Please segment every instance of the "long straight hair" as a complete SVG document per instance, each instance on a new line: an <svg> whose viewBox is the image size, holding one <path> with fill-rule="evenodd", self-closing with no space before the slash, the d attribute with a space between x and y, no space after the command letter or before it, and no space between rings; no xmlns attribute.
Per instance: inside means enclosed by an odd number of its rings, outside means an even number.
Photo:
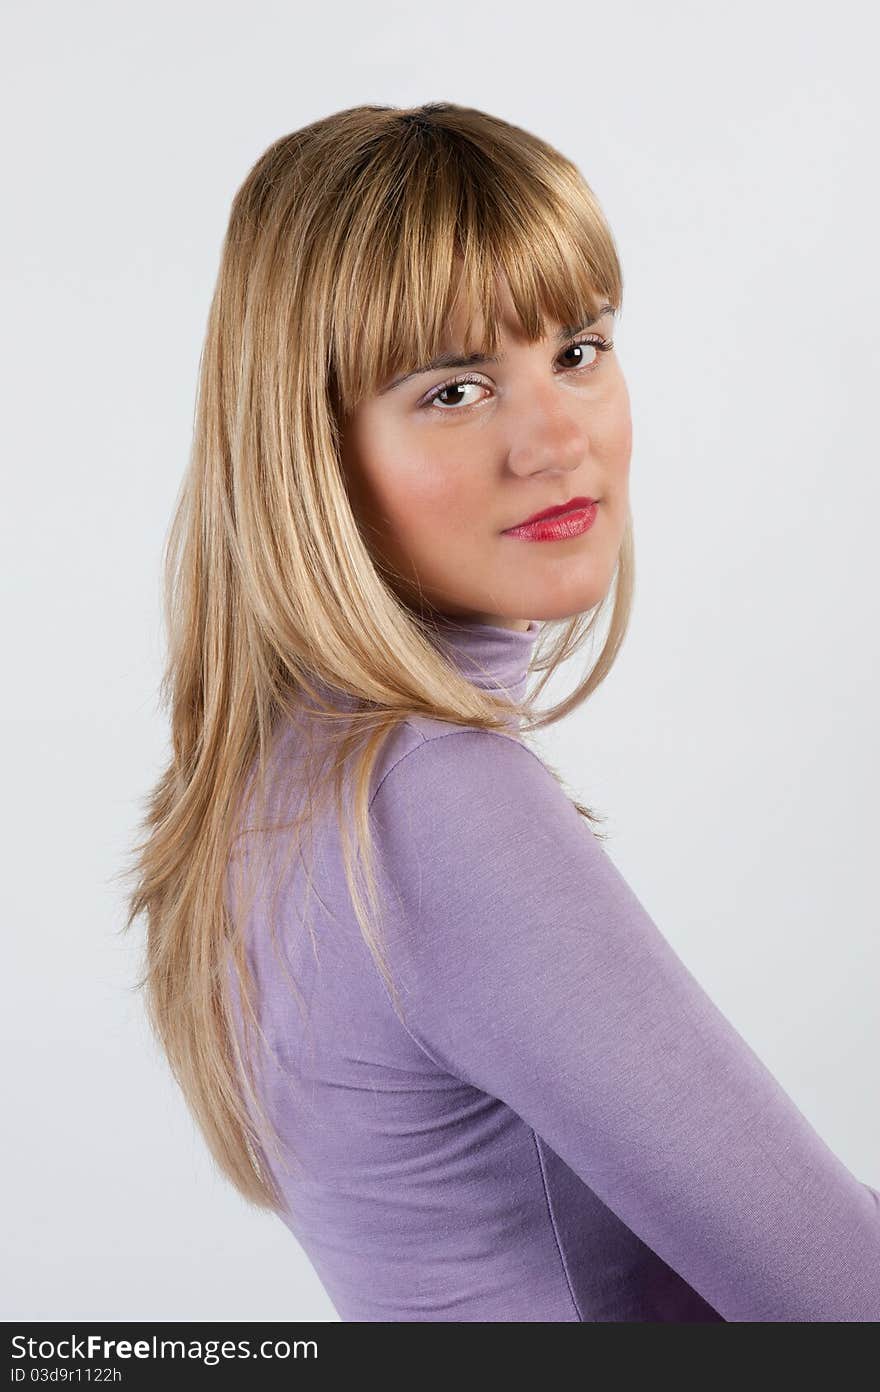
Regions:
<svg viewBox="0 0 880 1392"><path fill-rule="evenodd" d="M248 1202L279 1212L283 1202L266 1158L269 1129L253 1070L249 1030L261 1030L244 929L261 871L259 849L269 803L284 816L267 780L277 739L306 707L332 739L303 761L304 807L288 827L291 853L301 852L325 798L334 793L347 885L360 930L399 1010L377 925L381 919L368 814L371 777L385 740L409 717L422 716L510 734L511 704L474 685L432 643L425 619L370 551L352 507L341 462L343 426L353 408L392 376L438 353L458 288L483 320L487 354L498 345L497 273L507 280L523 334L533 343L544 335L545 316L571 324L596 315L604 301L621 310L622 276L614 241L595 196L573 162L527 131L476 109L440 102L407 109L367 104L338 112L276 140L256 161L233 199L201 355L193 443L164 552L164 619L169 650L159 697L170 713L170 758L147 802L133 859L126 931L143 912L148 924L142 977L149 1022L217 1165ZM612 585L595 609L544 626L529 672L544 675L514 709L518 738L560 719L586 699L610 671L628 625L634 578L632 519L628 517ZM594 639L606 611L610 620L596 660L566 699L539 713L535 703L558 665ZM570 798L593 827L604 818ZM246 1025L243 1043L234 1023L240 1008ZM354 869L361 860L366 901Z"/></svg>

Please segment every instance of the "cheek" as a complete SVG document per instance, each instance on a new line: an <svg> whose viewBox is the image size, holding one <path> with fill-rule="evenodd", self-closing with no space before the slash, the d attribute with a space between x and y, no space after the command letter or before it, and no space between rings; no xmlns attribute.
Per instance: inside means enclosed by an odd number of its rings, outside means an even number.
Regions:
<svg viewBox="0 0 880 1392"><path fill-rule="evenodd" d="M436 455L413 446L408 450L397 451L393 458L385 457L376 480L385 514L399 533L436 535L438 522L463 524L469 520L472 527L475 518L487 516L488 502L480 482L482 472L472 459L465 464L457 461L454 447L450 446Z"/></svg>
<svg viewBox="0 0 880 1392"><path fill-rule="evenodd" d="M600 448L608 467L616 478L624 478L628 476L632 446L632 424L629 398L625 382L622 376L602 418L601 431L595 432L594 443Z"/></svg>
<svg viewBox="0 0 880 1392"><path fill-rule="evenodd" d="M620 476L624 479L628 478L632 451L632 425L628 414L625 424L621 426L615 445L615 455Z"/></svg>

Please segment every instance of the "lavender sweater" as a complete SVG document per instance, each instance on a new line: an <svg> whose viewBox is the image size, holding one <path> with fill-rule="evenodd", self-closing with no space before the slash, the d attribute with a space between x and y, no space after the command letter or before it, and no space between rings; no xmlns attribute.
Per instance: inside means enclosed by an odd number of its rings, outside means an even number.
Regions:
<svg viewBox="0 0 880 1392"><path fill-rule="evenodd" d="M382 890L390 907L383 934L408 1027L401 1024L351 911L332 810L316 827L312 893L295 862L277 899L280 955L272 947L260 899L247 923L249 955L261 997L260 1019L270 1050L260 1068L260 1095L297 1160L273 1170L286 1198L285 1218L343 1321L880 1321L880 1195L842 1164L690 973L536 754L508 737L416 718L394 736L374 777L371 806ZM476 683L521 695L539 623L523 632L475 624L441 626L446 650ZM291 807L296 808L296 740L279 745ZM315 941L298 921L305 907Z"/></svg>

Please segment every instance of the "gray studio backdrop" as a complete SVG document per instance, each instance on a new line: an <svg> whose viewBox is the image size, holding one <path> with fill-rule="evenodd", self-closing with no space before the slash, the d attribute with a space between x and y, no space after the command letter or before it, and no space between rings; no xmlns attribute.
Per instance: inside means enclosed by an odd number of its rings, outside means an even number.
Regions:
<svg viewBox="0 0 880 1392"><path fill-rule="evenodd" d="M4 1318L186 1320L335 1319L333 1308L292 1237L276 1218L255 1213L219 1178L151 1039L133 989L144 927L124 938L118 873L169 737L157 700L163 658L159 581L160 552L189 447L198 357L230 199L253 161L276 136L360 101L403 105L443 98L482 107L545 136L577 161L608 213L623 259L626 301L616 336L634 407L632 490L638 562L635 616L618 666L588 707L542 741L574 792L609 814L607 849L677 951L843 1161L864 1181L880 1187L878 890L880 647L877 613L880 500L875 387L880 376L875 12L865 4L560 3L548 9L491 1L469 9L365 4L65 4L5 5L2 48L4 505L4 887L3 1060Z"/></svg>

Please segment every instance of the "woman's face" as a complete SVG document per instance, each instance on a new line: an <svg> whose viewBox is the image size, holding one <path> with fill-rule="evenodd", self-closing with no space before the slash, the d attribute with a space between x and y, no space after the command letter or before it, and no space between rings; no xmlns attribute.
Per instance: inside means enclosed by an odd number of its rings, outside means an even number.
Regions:
<svg viewBox="0 0 880 1392"><path fill-rule="evenodd" d="M502 283L503 324L498 360L431 368L387 384L357 406L343 433L343 460L353 505L368 546L403 581L402 596L411 602L421 593L442 613L524 630L531 619L556 619L588 611L604 597L611 584L628 513L628 483L632 436L628 391L616 350L601 351L585 338L613 339L614 321L610 313L559 338L560 324L546 324L548 338L531 346L516 337L510 294ZM598 501L590 529L561 539L531 540L504 534L527 517L575 498ZM461 358L466 315L462 306L455 314L444 349Z"/></svg>

